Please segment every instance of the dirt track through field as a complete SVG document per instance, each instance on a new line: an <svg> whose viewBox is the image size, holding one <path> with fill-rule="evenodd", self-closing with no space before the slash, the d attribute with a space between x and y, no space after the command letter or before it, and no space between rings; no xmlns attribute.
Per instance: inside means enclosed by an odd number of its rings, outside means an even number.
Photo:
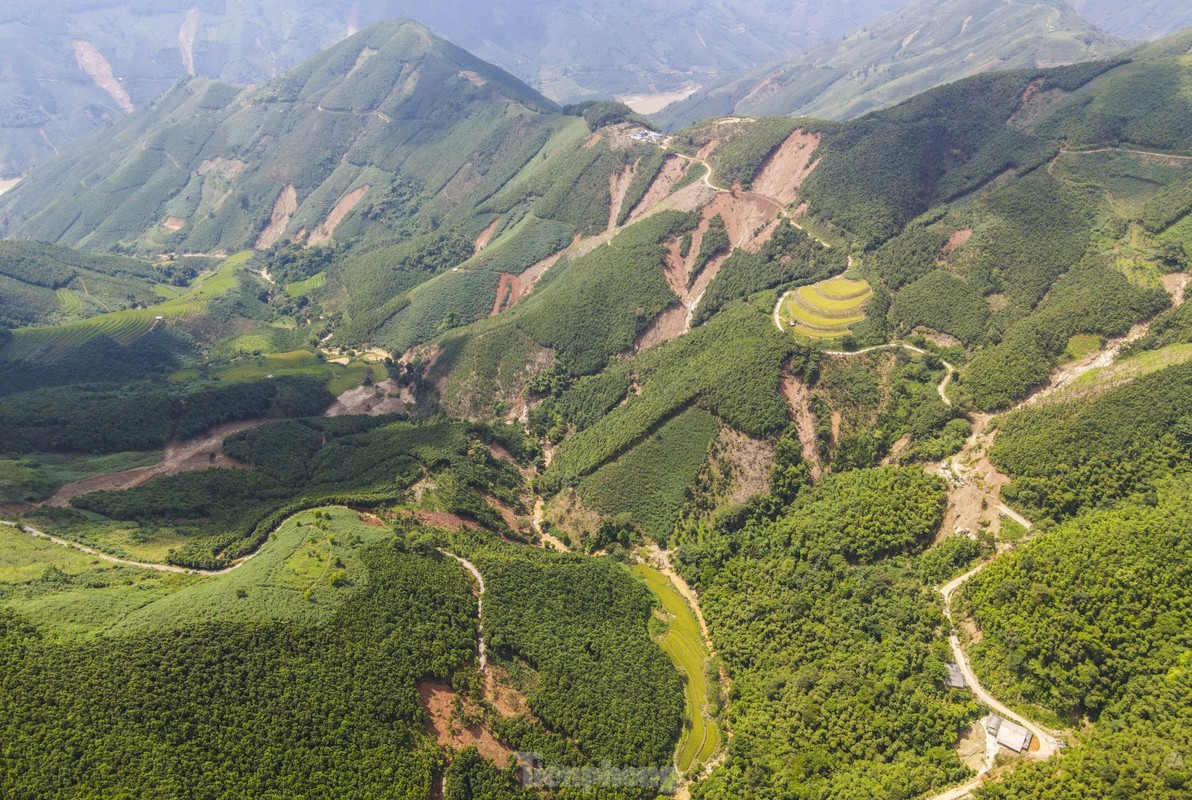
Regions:
<svg viewBox="0 0 1192 800"><path fill-rule="evenodd" d="M75 482L63 485L44 505L56 507L67 507L73 498L95 491L121 491L134 488L156 478L213 468L242 468L246 466L222 454L222 445L224 438L240 431L247 430L275 420L257 419L225 424L209 430L197 438L182 442L172 442L166 445L163 459L156 464L115 473L109 473L91 476Z"/></svg>

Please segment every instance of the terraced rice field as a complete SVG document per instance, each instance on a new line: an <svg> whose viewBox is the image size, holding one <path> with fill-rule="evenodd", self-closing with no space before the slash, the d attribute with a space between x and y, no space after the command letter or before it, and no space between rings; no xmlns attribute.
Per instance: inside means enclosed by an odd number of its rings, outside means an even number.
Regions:
<svg viewBox="0 0 1192 800"><path fill-rule="evenodd" d="M720 731L708 712L710 689L707 676L708 653L704 646L699 625L692 610L664 574L649 566L640 564L633 567L634 572L642 579L660 602L669 620L669 627L659 644L683 676L687 724L676 753L676 767L682 774L705 763L715 754L720 742Z"/></svg>
<svg viewBox="0 0 1192 800"><path fill-rule="evenodd" d="M76 292L70 289L64 288L56 290L55 295L58 302L66 314L71 315L81 314L84 309L83 302Z"/></svg>
<svg viewBox="0 0 1192 800"><path fill-rule="evenodd" d="M249 252L235 255L225 260L217 271L197 281L184 295L150 307L114 312L56 326L14 329L12 339L0 354L2 358L16 360L52 361L63 351L82 345L96 336L105 335L124 345L152 330L155 326L194 316L203 312L210 301L235 287L244 265L253 254ZM65 308L68 301L61 294L58 298ZM82 304L76 295L73 300Z"/></svg>
<svg viewBox="0 0 1192 800"><path fill-rule="evenodd" d="M836 339L851 333L851 326L865 319L864 306L873 294L866 280L837 276L809 286L805 286L787 294L782 300L776 315L784 329L789 329L802 336L815 339Z"/></svg>

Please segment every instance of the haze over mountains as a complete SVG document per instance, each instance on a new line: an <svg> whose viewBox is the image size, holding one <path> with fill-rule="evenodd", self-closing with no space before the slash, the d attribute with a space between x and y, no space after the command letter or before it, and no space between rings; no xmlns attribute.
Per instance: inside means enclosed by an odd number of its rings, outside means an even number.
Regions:
<svg viewBox="0 0 1192 800"><path fill-rule="evenodd" d="M1103 33L1082 19L1062 0L1007 2L1000 0L917 0L877 19L838 42L822 45L789 62L763 69L727 84L703 89L688 100L670 106L658 115L659 121L670 129L720 115L768 116L781 114L839 119L850 118L896 103L937 85L991 70L1054 66L1105 57L1123 49L1125 42Z"/></svg>
<svg viewBox="0 0 1192 800"><path fill-rule="evenodd" d="M390 17L412 17L457 44L517 75L555 100L569 101L591 97L669 91L747 69L844 33L902 0L805 0L782 4L761 4L744 0L645 4L606 0L586 5L525 1L502 4L483 2L442 3L419 0L229 0L225 2L92 0L54 0L34 7L11 3L0 9L0 177L22 174L68 141L157 97L179 77L189 74L243 84L260 84L370 23Z"/></svg>
<svg viewBox="0 0 1192 800"><path fill-rule="evenodd" d="M702 85L710 91L737 76L808 51L800 63L827 62L846 73L870 64L858 87L876 94L875 102L907 96L943 73L954 78L979 68L997 48L1004 47L1007 65L1025 65L1030 47L1007 38L1007 30L997 31L970 61L960 63L967 53L936 52L927 31L902 54L864 45L864 31L838 47L814 49L871 23L883 14L910 5L908 0L807 0L779 5L727 0L692 4L636 4L613 0L575 6L525 1L510 5L348 0L239 0L216 3L170 0L132 3L115 0L53 0L34 8L14 3L0 10L0 178L19 176L98 124L105 124L161 95L179 76L194 75L242 84L259 84L370 23L392 16L411 17L480 57L501 66L557 102L619 95L648 95ZM1150 38L1192 23L1192 10L1178 0L1148 0L1144 12L1135 4L1085 0L1077 8L1110 36ZM1083 49L1074 41L1040 46L1039 65L1105 53L1110 40L1095 33ZM882 94L872 71L887 58L911 61L917 76ZM998 15L997 25L1030 34L1022 12ZM707 108L726 108L729 96L750 91L743 85L715 90L716 101ZM1084 38L1079 26L1065 14L1056 31ZM958 8L933 11L913 5L907 13L957 16ZM894 36L882 22L879 39ZM975 17L984 14L981 2L973 2ZM792 112L808 104L786 102ZM837 111L828 100L816 108ZM810 83L824 85L820 75Z"/></svg>
<svg viewBox="0 0 1192 800"><path fill-rule="evenodd" d="M0 200L0 319L0 798L152 797L391 800L755 800L1187 800L1192 771L1192 141L1192 27L1138 46L1099 32L1054 1L918 3L758 84L732 104L775 102L765 113L704 118L665 135L618 101L560 105L541 90L407 18L380 20L250 87L197 74L149 100L107 75L93 49L69 42L112 102L139 105L71 143ZM826 119L784 115L816 73ZM520 23L553 39L553 7ZM294 14L294 41L316 33ZM231 0L198 13L236 16ZM582 57L601 71L607 51Z"/></svg>

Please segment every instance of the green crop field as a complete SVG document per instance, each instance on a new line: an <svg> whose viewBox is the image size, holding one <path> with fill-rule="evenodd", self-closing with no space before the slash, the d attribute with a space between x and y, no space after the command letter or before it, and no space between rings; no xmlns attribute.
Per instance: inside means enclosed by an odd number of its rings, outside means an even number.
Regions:
<svg viewBox="0 0 1192 800"><path fill-rule="evenodd" d="M297 298L308 294L324 286L326 282L326 272L320 272L307 279L287 284L285 288L286 293L291 297Z"/></svg>
<svg viewBox="0 0 1192 800"><path fill-rule="evenodd" d="M13 338L0 353L0 357L13 360L53 360L61 351L80 346L98 335L106 335L121 344L125 344L170 321L192 317L204 311L211 300L224 294L235 287L245 264L254 254L246 251L227 258L214 273L198 278L187 292L173 299L146 308L132 309L98 315L88 319L56 326L20 328L13 331ZM59 299L65 307L66 302L60 294Z"/></svg>
<svg viewBox="0 0 1192 800"><path fill-rule="evenodd" d="M709 655L704 646L698 621L688 604L662 573L646 565L634 565L633 570L645 583L661 604L668 618L667 629L659 644L684 677L687 724L675 755L676 766L681 772L686 773L704 764L715 754L720 742L720 731L709 710L710 694L717 688L709 683L708 674Z"/></svg>
<svg viewBox="0 0 1192 800"><path fill-rule="evenodd" d="M63 288L56 290L55 295L62 308L65 313L73 315L82 313L84 308L82 301L78 296L76 292L70 289Z"/></svg>
<svg viewBox="0 0 1192 800"><path fill-rule="evenodd" d="M864 306L872 295L872 290L866 280L837 276L812 285L802 287L786 296L778 310L778 319L800 336L816 339L832 339L842 337L851 333L851 327L864 319Z"/></svg>

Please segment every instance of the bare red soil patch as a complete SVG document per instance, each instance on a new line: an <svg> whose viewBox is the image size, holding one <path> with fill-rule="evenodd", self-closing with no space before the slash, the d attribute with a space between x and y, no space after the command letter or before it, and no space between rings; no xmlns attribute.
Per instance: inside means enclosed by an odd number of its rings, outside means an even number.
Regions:
<svg viewBox="0 0 1192 800"><path fill-rule="evenodd" d="M474 242L474 252L478 253L485 249L491 241L493 235L501 220L499 217L491 222L477 237Z"/></svg>
<svg viewBox="0 0 1192 800"><path fill-rule="evenodd" d="M277 196L269 222L259 236L253 247L258 250L267 249L280 240L298 206L296 191L292 183L286 183Z"/></svg>
<svg viewBox="0 0 1192 800"><path fill-rule="evenodd" d="M961 247L969 241L973 234L973 229L962 229L953 233L943 247L943 254L949 254Z"/></svg>
<svg viewBox="0 0 1192 800"><path fill-rule="evenodd" d="M607 230L611 232L617 230L617 222L629 189L635 177L640 161L635 161L633 165L628 166L620 173L609 174L610 206Z"/></svg>
<svg viewBox="0 0 1192 800"><path fill-rule="evenodd" d="M639 337L634 346L634 353L640 353L653 347L679 337L686 332L690 311L680 303L671 305L655 317Z"/></svg>
<svg viewBox="0 0 1192 800"><path fill-rule="evenodd" d="M499 767L504 767L514 752L499 741L486 727L478 723L469 724L461 717L479 715L478 711L446 684L438 681L423 681L418 687L421 705L427 716L429 733L434 736L439 745L457 751L474 746L481 755Z"/></svg>
<svg viewBox="0 0 1192 800"><path fill-rule="evenodd" d="M316 245L329 241L339 225L363 199L370 189L370 185L364 184L349 192L340 199L328 215L325 221L310 234L309 244Z"/></svg>
<svg viewBox="0 0 1192 800"><path fill-rule="evenodd" d="M783 374L782 390L791 410L802 449L803 458L810 466L813 480L819 480L822 474L822 468L819 461L818 442L816 435L817 420L810 406L810 393L806 384L798 376Z"/></svg>
<svg viewBox="0 0 1192 800"><path fill-rule="evenodd" d="M803 182L819 164L819 159L812 161L821 141L820 135L796 130L779 146L763 165L752 185L752 192L772 198L785 207L796 201L798 189Z"/></svg>
<svg viewBox="0 0 1192 800"><path fill-rule="evenodd" d="M501 273L494 303L490 316L495 316L515 305L523 296L522 284L519 276L508 273Z"/></svg>
<svg viewBox="0 0 1192 800"><path fill-rule="evenodd" d="M655 206L664 199L669 196L674 187L682 178L688 166L688 162L677 156L671 155L665 158L657 174L652 181L645 194L632 210L628 218L629 224L641 219Z"/></svg>

